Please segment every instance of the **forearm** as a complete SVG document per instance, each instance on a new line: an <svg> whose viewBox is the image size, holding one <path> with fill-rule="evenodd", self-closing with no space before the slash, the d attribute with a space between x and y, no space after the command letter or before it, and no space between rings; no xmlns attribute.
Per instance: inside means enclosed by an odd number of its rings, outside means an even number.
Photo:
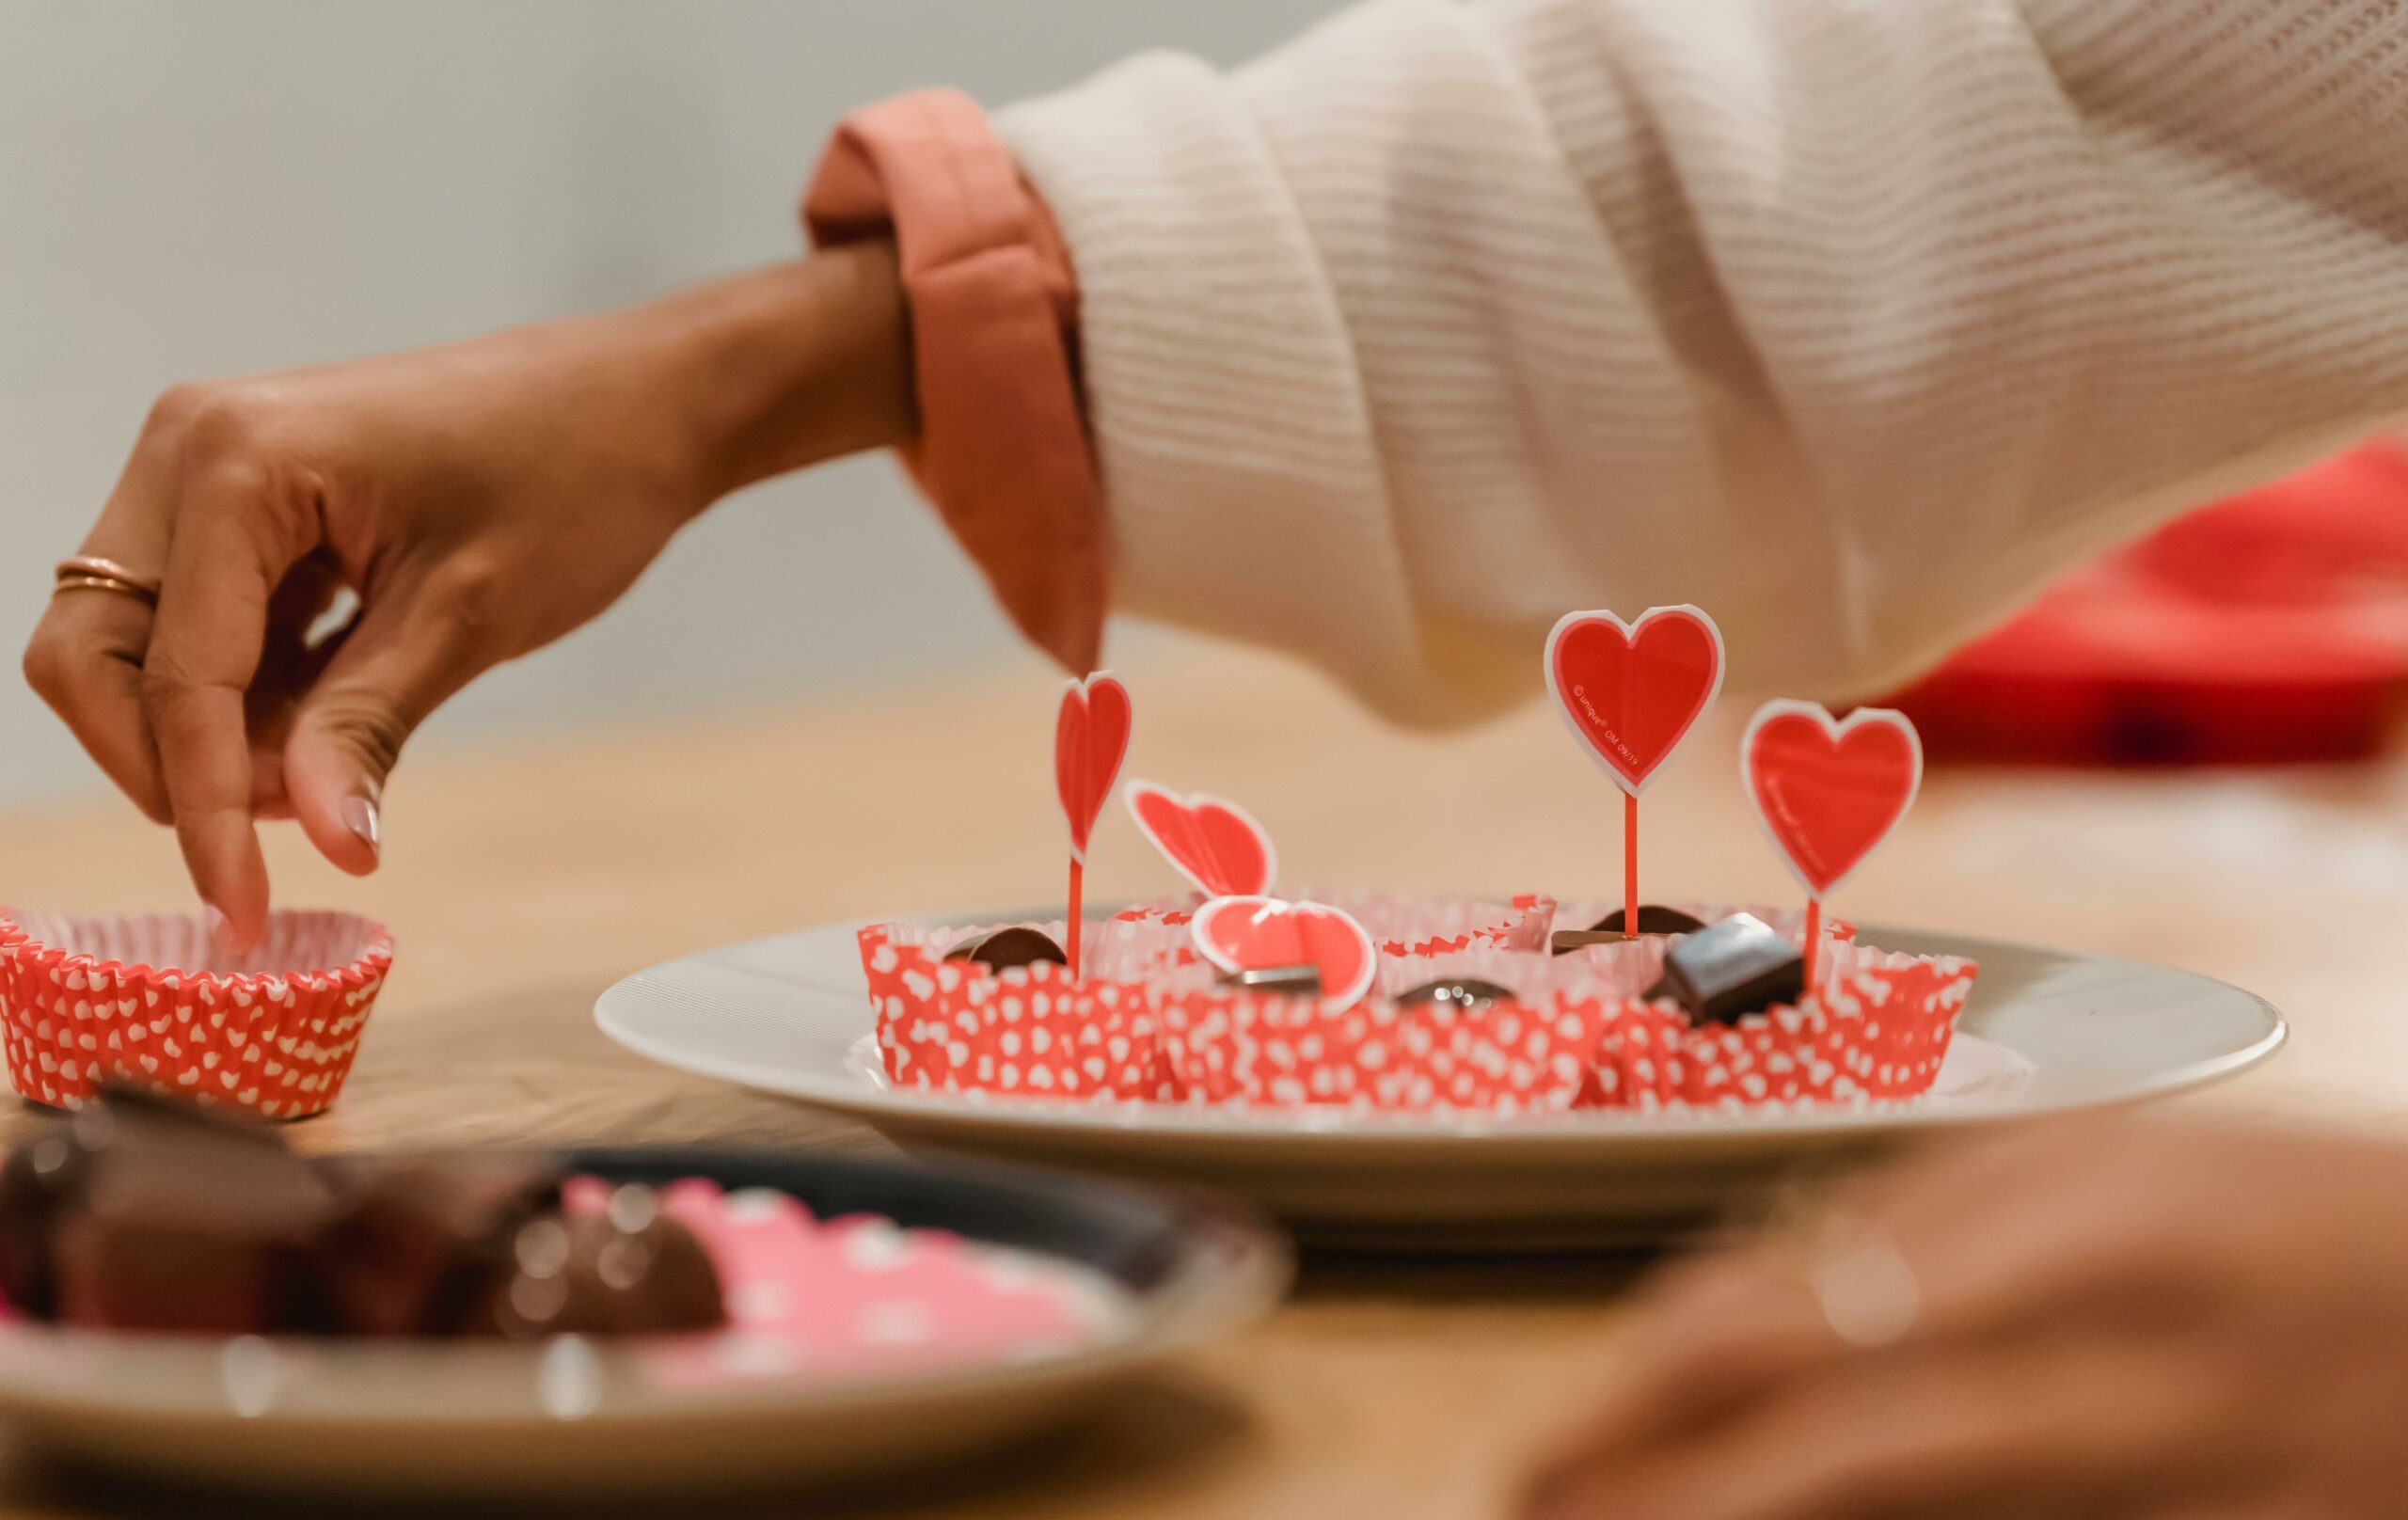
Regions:
<svg viewBox="0 0 2408 1520"><path fill-rule="evenodd" d="M870 240L693 286L643 305L580 320L598 359L633 370L652 396L659 433L654 441L691 511L758 481L841 455L906 443L913 433L913 412L908 325L892 244Z"/></svg>

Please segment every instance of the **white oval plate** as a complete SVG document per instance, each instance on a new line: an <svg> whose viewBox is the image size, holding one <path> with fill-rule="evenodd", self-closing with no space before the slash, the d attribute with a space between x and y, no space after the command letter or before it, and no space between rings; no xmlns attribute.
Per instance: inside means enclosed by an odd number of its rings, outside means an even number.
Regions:
<svg viewBox="0 0 2408 1520"><path fill-rule="evenodd" d="M727 946L642 971L607 990L595 1008L601 1029L629 1049L675 1067L861 1116L898 1142L964 1148L1153 1180L1209 1184L1255 1199L1319 1243L1494 1249L1653 1241L1686 1227L1799 1164L1846 1158L1927 1131L2158 1097L2229 1076L2271 1056L2287 1036L2282 1016L2260 997L2210 978L2138 962L1956 935L1867 925L1862 939L1886 949L1972 957L1982 969L1936 1091L1913 1102L1875 1109L1648 1116L1588 1112L1513 1119L1441 1113L1363 1116L1313 1108L1246 1112L1140 1104L1084 1105L965 1098L888 1086L870 1042L874 1023L856 948L857 921Z"/></svg>

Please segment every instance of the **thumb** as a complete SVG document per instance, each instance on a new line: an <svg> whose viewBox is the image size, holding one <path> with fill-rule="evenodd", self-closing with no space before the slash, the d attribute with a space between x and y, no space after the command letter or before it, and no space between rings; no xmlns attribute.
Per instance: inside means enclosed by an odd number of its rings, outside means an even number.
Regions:
<svg viewBox="0 0 2408 1520"><path fill-rule="evenodd" d="M297 702L282 756L286 796L308 838L330 863L354 875L374 871L382 847L381 807L385 784L406 739L428 714L476 673L467 665L457 620L389 602L363 611L325 670Z"/></svg>

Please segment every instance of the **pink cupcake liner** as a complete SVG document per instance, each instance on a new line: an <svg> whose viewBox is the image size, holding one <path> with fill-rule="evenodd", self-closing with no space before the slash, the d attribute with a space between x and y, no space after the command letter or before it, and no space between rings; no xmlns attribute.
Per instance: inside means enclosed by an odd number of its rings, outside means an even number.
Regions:
<svg viewBox="0 0 2408 1520"><path fill-rule="evenodd" d="M197 916L82 917L0 910L0 1036L12 1081L21 1097L54 1106L73 1107L117 1081L283 1120L314 1115L333 1104L349 1074L364 1026L391 963L391 941L383 926L355 915L327 911L276 911L258 950L233 961L215 954L206 925Z"/></svg>

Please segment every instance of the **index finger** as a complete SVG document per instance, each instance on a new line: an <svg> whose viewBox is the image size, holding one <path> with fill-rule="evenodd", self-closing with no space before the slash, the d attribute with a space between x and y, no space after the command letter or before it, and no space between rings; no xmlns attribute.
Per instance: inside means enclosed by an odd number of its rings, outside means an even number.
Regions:
<svg viewBox="0 0 2408 1520"><path fill-rule="evenodd" d="M247 472L217 470L188 483L175 517L165 580L143 669L143 698L182 850L199 895L225 919L222 938L231 949L256 945L266 923L269 886L251 812L251 764L245 718L245 695L261 657L271 590L307 547L283 542L266 500L267 484Z"/></svg>

